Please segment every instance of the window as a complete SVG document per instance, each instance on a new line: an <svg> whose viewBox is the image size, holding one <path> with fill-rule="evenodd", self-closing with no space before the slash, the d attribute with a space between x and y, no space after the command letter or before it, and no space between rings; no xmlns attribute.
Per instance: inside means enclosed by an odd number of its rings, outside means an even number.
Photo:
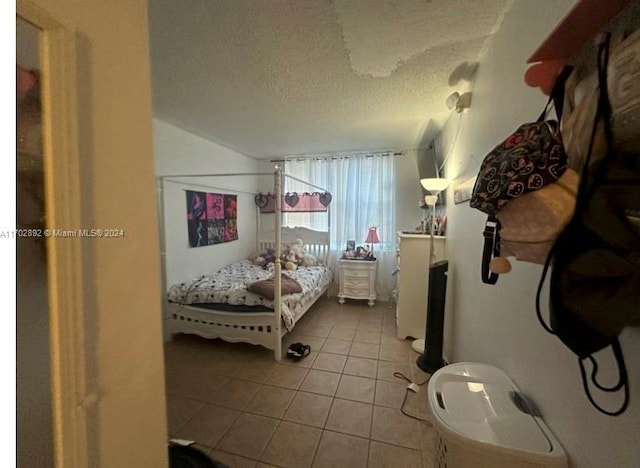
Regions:
<svg viewBox="0 0 640 468"><path fill-rule="evenodd" d="M369 225L378 225L378 235L381 243L373 245L374 253L380 263L395 262L395 183L394 160L391 152L383 155L351 155L339 157L307 158L285 161L284 172L324 188L332 194L329 217L324 213L283 213L283 224L291 226L305 226L314 229L326 229L329 221L331 228L331 254L333 262L342 255L348 240L355 240L356 246L364 245ZM309 188L306 184L286 178L283 191L294 191L305 192L318 190Z"/></svg>

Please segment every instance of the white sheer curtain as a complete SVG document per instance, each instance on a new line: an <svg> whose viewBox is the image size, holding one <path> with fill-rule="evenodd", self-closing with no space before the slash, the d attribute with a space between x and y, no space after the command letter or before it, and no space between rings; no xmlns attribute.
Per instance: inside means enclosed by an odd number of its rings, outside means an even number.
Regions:
<svg viewBox="0 0 640 468"><path fill-rule="evenodd" d="M330 267L337 273L336 260L341 257L348 240L355 240L356 246L364 245L369 225L378 225L378 236L381 242L373 246L374 254L378 260L377 281L377 294L382 299L387 299L396 282L391 273L396 265L395 196L395 179L393 153L381 155L350 155L319 158L303 158L285 161L284 168L286 173L327 189L332 194L332 202L330 206L331 244ZM305 226L315 229L327 229L327 217L325 213L284 213L283 218L284 225L295 226ZM287 178L283 191L315 191L304 184Z"/></svg>

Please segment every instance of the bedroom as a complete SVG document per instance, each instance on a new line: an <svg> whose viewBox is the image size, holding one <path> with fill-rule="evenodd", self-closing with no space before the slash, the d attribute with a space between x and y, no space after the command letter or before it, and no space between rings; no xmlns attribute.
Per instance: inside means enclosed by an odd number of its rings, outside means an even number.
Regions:
<svg viewBox="0 0 640 468"><path fill-rule="evenodd" d="M105 142L112 134L97 133L98 150L84 141L86 154L95 154L96 167L85 184L94 186L88 193L102 198L89 220L115 226L124 225L135 232L120 244L97 245L89 258L96 269L110 264L109 258L124 261L127 257L143 259L155 275L147 284L149 292L141 295L120 277L122 269L114 266L92 273L101 293L95 298L97 329L102 330L98 359L104 372L119 372L113 363L120 355L107 338L114 328L124 336L119 346L127 346L146 330L154 314L143 303L159 305L160 288L154 285L159 274L158 260L145 257L155 255L144 239L156 237L153 202L148 192L154 175L211 171L211 167L222 167L231 172L271 171L272 166L180 129L158 115L140 127L138 123L146 119L143 111L126 116L112 109L111 99L128 108L126 101L139 102L133 90L126 89L126 80L112 72L125 61L138 62L141 51L126 45L129 41L139 43L146 30L140 17L121 29L144 29L139 33L119 31L125 39L120 43L127 55L98 62L99 69L89 67L87 54L106 54L107 44L113 40L100 24L99 13L83 12L88 19L81 19L67 8L60 7L60 13L83 32L79 45L80 63L93 71L91 86L83 89L83 105L103 108L105 113L94 118L96 126L104 125L116 134L128 135L121 145ZM639 459L632 442L637 431L638 405L633 399L628 414L616 419L601 418L594 425L591 410L580 392L574 358L542 331L529 310L525 313L512 310L512 304L531 303L531 284L539 279L540 267L518 262L511 274L503 280L499 291L480 284L476 266L479 260L482 214L448 201L447 257L456 265L473 265L466 269L458 268L452 279L455 295L449 303L454 309L445 346L450 361L471 360L492 363L504 369L529 393L542 409L545 419L570 453L576 466L601 466L614 457L623 466L633 466ZM549 2L545 10L515 1L481 61L473 91L472 107L461 118L462 125L449 164L463 169L472 154L478 160L518 122L529 120L545 102L540 91L524 86L525 60L574 2ZM422 194L418 178L417 157L396 157L396 230L414 229L420 215L417 203ZM623 337L633 389L638 385L638 355L631 347L637 340L637 329L630 329ZM139 219L132 208L116 209L112 204L113 195L122 207L142 193L142 206L151 211ZM142 379L131 383L119 382L118 393L125 399L134 399L142 388ZM136 302L117 309L107 301L123 289L129 295L137 297ZM130 330L108 321L111 314L135 316ZM100 407L123 408L127 404L107 392ZM150 154L150 149L145 141L152 129L155 162L140 159L135 153ZM112 440L98 440L99 452L108 460ZM133 79L138 93L144 79L133 70L124 75ZM120 10L113 6L113 15L142 14L135 8ZM230 249L218 249L220 262L227 262L233 254ZM445 97L454 90L446 88L438 102L445 113ZM304 153L333 152L335 148L317 147ZM123 180L121 194L113 194L113 186ZM143 278L147 269L139 267L132 270ZM138 366L133 359L127 368L130 372ZM125 124L140 131L125 132ZM365 220L364 228L378 220ZM369 151L380 148L350 147ZM48 2L37 2L56 11ZM183 91L186 100L190 91L186 86ZM121 421L130 421L130 416L122 415ZM150 357L136 347L141 356ZM148 173L153 165L156 172Z"/></svg>

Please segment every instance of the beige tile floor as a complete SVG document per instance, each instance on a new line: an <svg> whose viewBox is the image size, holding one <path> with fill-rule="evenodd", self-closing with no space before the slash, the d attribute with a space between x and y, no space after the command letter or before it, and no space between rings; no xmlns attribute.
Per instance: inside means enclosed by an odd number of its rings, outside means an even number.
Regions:
<svg viewBox="0 0 640 468"><path fill-rule="evenodd" d="M425 382L429 376L415 366L416 353L411 349L411 341L396 339L395 310L383 302L369 308L364 301L350 301L340 306L335 298L322 298L298 323L293 331L284 337L283 353L293 341L311 345L311 354L297 363L286 359L275 363L272 352L262 347L239 343L235 344L180 334L165 346L169 434L174 437L197 441L199 447L218 460L234 467L351 467L432 467L434 431L431 425L405 416L400 410L408 383L392 375L399 371L417 383ZM426 384L416 393L408 392L405 411L422 419L428 418Z"/></svg>

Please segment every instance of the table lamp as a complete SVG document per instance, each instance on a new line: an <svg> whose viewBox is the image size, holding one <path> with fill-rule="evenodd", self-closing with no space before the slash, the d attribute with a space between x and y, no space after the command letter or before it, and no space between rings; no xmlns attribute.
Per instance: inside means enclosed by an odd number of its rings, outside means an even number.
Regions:
<svg viewBox="0 0 640 468"><path fill-rule="evenodd" d="M377 229L378 225L371 225L370 227L369 225L367 236L365 240L366 243L371 244L371 250L370 254L372 258L373 256L373 244L377 243L381 242L380 241L377 234Z"/></svg>

